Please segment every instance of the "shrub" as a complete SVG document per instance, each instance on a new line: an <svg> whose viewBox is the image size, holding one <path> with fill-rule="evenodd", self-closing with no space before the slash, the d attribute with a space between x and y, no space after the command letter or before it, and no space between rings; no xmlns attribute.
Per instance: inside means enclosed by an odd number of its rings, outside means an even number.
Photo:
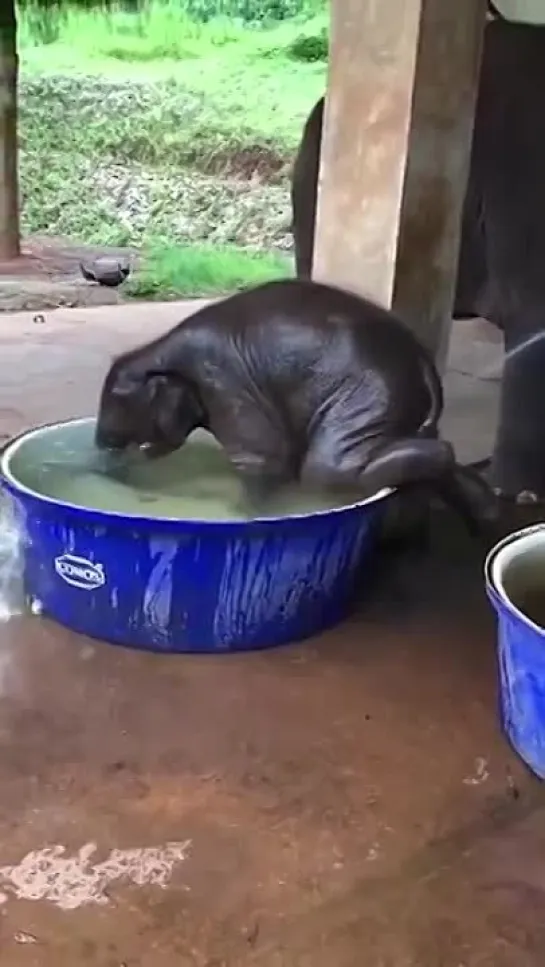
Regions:
<svg viewBox="0 0 545 967"><path fill-rule="evenodd" d="M297 37L287 46L287 55L296 61L311 62L326 61L328 57L328 33L325 27L317 34L301 34Z"/></svg>

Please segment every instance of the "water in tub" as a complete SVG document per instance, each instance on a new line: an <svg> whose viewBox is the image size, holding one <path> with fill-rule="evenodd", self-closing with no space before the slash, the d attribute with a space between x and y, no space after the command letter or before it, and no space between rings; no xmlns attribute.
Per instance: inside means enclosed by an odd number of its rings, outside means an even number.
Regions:
<svg viewBox="0 0 545 967"><path fill-rule="evenodd" d="M541 582L537 582L532 586L527 586L514 601L515 605L535 624L544 629L545 629L545 588L543 580Z"/></svg>
<svg viewBox="0 0 545 967"><path fill-rule="evenodd" d="M503 582L506 593L513 604L535 624L545 630L545 554L540 541L526 553L514 558L503 576Z"/></svg>
<svg viewBox="0 0 545 967"><path fill-rule="evenodd" d="M32 443L24 446L14 460L12 469L23 483L42 494L76 505L149 518L160 517L209 520L243 520L255 517L255 510L246 498L242 485L226 456L209 434L197 430L182 448L167 457L150 461L141 453L109 463L93 446L93 427L88 424L80 424L79 428L56 429L43 453L43 459L37 459ZM267 502L264 516L280 516L328 509L357 500L357 493L334 494L307 490L300 487L289 487Z"/></svg>

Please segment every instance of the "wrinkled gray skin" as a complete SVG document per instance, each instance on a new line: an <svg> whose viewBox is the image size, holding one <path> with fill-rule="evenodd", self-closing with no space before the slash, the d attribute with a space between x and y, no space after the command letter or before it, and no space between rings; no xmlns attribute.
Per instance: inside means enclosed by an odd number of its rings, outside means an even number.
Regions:
<svg viewBox="0 0 545 967"><path fill-rule="evenodd" d="M426 483L461 515L472 532L484 531L497 514L494 496L479 478L456 465L451 445L437 438L437 425L443 406L442 389L434 364L411 332L390 313L350 293L309 281L292 279L265 284L203 308L163 337L116 360L106 378L100 402L95 441L100 448L116 451L146 445L149 456L163 455L181 446L194 428L205 427L218 439L256 501L264 500L276 487L296 480L326 488L356 488L363 498L384 487L408 487Z"/></svg>
<svg viewBox="0 0 545 967"><path fill-rule="evenodd" d="M498 20L487 23L469 178L463 214L461 248L453 318L484 317L502 329L507 353L525 342L528 336L545 331L545 112L542 105L545 88L545 27ZM537 340L530 348L507 358L502 383L500 417L490 476L493 485L507 495L545 496L545 340ZM323 108L323 98L314 108L306 124L293 172L292 187L293 228L298 276L310 277L314 239L315 210Z"/></svg>

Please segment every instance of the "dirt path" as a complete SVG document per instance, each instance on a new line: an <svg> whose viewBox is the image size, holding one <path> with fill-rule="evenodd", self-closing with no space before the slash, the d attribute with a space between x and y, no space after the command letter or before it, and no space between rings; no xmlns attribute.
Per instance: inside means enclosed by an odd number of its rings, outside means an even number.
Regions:
<svg viewBox="0 0 545 967"><path fill-rule="evenodd" d="M78 245L56 237L34 236L24 241L22 257L16 261L0 263L0 312L34 311L38 312L62 306L72 307L102 305L115 305L126 301L120 291L85 282L80 271L80 261L89 261L100 255L109 255L122 258L130 258L133 266L138 262L138 253L134 249Z"/></svg>

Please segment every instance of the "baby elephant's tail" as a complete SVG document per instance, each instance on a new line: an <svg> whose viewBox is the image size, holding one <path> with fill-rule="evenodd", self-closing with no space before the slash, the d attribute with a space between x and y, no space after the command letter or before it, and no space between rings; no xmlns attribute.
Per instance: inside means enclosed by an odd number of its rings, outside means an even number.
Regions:
<svg viewBox="0 0 545 967"><path fill-rule="evenodd" d="M416 437L393 443L384 448L367 466L360 478L367 494L374 493L385 487L403 488L420 484L428 486L434 492L463 519L471 536L494 537L499 520L499 503L492 491L475 470L457 464L452 446L444 440Z"/></svg>

